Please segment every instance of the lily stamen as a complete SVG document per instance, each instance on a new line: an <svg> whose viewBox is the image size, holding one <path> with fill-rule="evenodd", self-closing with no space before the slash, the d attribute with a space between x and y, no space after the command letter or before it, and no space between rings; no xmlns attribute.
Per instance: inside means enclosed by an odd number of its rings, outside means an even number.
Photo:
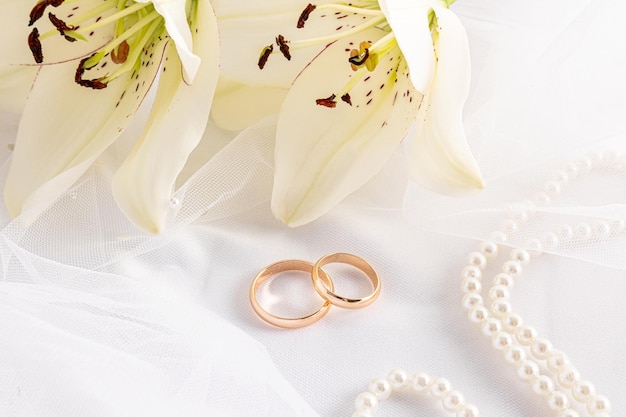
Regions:
<svg viewBox="0 0 626 417"><path fill-rule="evenodd" d="M397 42L394 34L391 32L372 44L369 42L361 42L359 50L353 49L348 60L355 71L364 65L371 72L375 69L381 57L383 57L392 50L397 47Z"/></svg>
<svg viewBox="0 0 626 417"><path fill-rule="evenodd" d="M316 99L316 104L320 105L324 105L326 107L334 108L337 104L331 106L327 105L329 99L334 100L337 96L341 97L342 101L352 106L351 98L349 94L355 86L363 80L367 74L364 67L358 69L354 75L350 79L339 92L339 93L331 95L331 96L325 99Z"/></svg>
<svg viewBox="0 0 626 417"><path fill-rule="evenodd" d="M42 0L34 6L30 13L30 20L28 26L32 26L36 21L43 17L45 10L48 6L57 7L61 5L65 0Z"/></svg>
<svg viewBox="0 0 626 417"><path fill-rule="evenodd" d="M104 2L104 3L80 15L73 18L67 22L68 26L72 26L76 29L78 29L80 24L86 21L96 18L106 12L112 9L116 9L115 5L109 2ZM57 30L50 30L40 35L40 39L43 40L57 35ZM69 35L78 39L86 41L87 39L82 34L75 31L65 33ZM61 3L66 4L71 3L71 1L67 0ZM87 34L90 32L86 32Z"/></svg>
<svg viewBox="0 0 626 417"><path fill-rule="evenodd" d="M320 9L330 9L352 13L360 14L370 18L354 27L325 36L309 39L293 41L287 41L282 35L278 35L275 40L277 45L284 57L290 60L291 56L290 51L318 45L325 45L338 40L376 26L385 25L386 19L384 15L380 10L370 9L352 6L353 2L347 5L331 4L316 6L310 3L303 11L299 18L297 27L304 27L304 24L309 18L312 11ZM261 52L258 64L259 68L263 69L270 55L276 53L266 45ZM368 8L371 2L367 2Z"/></svg>
<svg viewBox="0 0 626 417"><path fill-rule="evenodd" d="M315 9L317 6L310 3L306 6L306 7L301 13L298 20L297 27L298 28L303 28L310 15Z"/></svg>
<svg viewBox="0 0 626 417"><path fill-rule="evenodd" d="M48 15L50 22L55 26L58 31L67 41L72 42L76 41L76 39L68 35L67 36L67 32L75 31L75 27L69 25L65 22L57 17L57 16L50 12L49 11Z"/></svg>
<svg viewBox="0 0 626 417"><path fill-rule="evenodd" d="M102 80L103 82L108 83L122 74L134 69L136 72L141 64L139 58L144 48L133 48L131 54L124 64L111 74L106 76ZM138 44L142 45L147 44L157 30L159 30L163 24L162 22L158 20L153 22L139 41Z"/></svg>
<svg viewBox="0 0 626 417"><path fill-rule="evenodd" d="M351 106L352 104L350 93L354 87L360 83L365 77L368 72L373 72L380 60L380 57L384 56L398 45L392 31L373 44L369 42L361 42L359 50L353 49L348 60L352 68L356 73L336 95L330 97L340 96L343 101ZM335 105L330 106L328 99L317 99L315 103L334 109Z"/></svg>

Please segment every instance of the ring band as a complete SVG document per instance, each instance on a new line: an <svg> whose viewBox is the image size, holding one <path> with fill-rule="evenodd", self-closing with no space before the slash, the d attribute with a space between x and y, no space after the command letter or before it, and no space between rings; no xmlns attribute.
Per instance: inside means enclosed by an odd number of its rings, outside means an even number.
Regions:
<svg viewBox="0 0 626 417"><path fill-rule="evenodd" d="M319 259L313 267L312 276L314 286L319 295L333 304L342 308L355 309L365 307L374 302L380 293L380 280L377 273L370 264L363 259L355 255L346 253L333 253L325 256ZM328 285L327 281L323 278L326 274L322 269L323 266L331 263L344 263L355 267L363 272L370 280L373 286L373 292L369 295L363 298L349 298L340 296L334 293L334 289L332 285Z"/></svg>
<svg viewBox="0 0 626 417"><path fill-rule="evenodd" d="M256 293L260 285L265 281L275 275L283 272L294 271L300 271L312 274L314 270L314 266L311 262L300 260L283 260L270 265L263 269L254 279L251 286L249 295L251 304L254 310L264 321L275 326L285 328L300 328L311 324L319 320L326 315L331 306L330 300L325 300L323 305L319 309L312 313L303 317L295 318L287 318L274 315L270 313L261 307L256 297ZM326 288L334 289L333 284L330 278L324 271L320 270L319 274L316 274L318 281L323 282Z"/></svg>

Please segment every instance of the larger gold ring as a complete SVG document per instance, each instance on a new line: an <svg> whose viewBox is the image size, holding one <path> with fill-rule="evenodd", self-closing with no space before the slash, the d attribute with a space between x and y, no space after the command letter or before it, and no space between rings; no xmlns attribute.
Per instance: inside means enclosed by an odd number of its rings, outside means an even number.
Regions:
<svg viewBox="0 0 626 417"><path fill-rule="evenodd" d="M343 308L356 309L368 306L375 301L380 292L380 280L377 273L370 264L363 259L355 255L346 253L333 253L325 256L319 259L314 266L312 276L314 286L319 295L326 299L335 305ZM364 298L351 298L340 296L334 293L334 288L328 285L323 278L326 274L321 267L331 263L344 263L355 267L363 272L371 281L373 288L373 292Z"/></svg>
<svg viewBox="0 0 626 417"><path fill-rule="evenodd" d="M312 274L314 266L311 262L300 260L283 260L270 265L263 269L254 279L251 286L249 295L251 304L255 312L266 322L275 326L285 328L300 328L311 324L319 320L326 315L331 306L330 301L326 300L322 306L314 312L303 317L295 318L287 318L274 315L262 308L256 297L256 293L260 285L265 281L275 275L283 272L294 271L303 271ZM325 272L320 270L317 278L326 286L331 289L334 289L332 280Z"/></svg>

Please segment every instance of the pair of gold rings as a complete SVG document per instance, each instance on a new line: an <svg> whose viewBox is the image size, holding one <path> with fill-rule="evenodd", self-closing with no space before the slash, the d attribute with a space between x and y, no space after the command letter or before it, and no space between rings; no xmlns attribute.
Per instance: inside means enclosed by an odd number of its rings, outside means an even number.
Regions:
<svg viewBox="0 0 626 417"><path fill-rule="evenodd" d="M311 324L319 320L326 315L332 305L349 309L356 309L368 306L375 301L380 292L380 280L377 273L369 263L356 255L345 253L333 253L320 258L316 263L300 260L283 260L270 265L263 269L253 280L249 294L252 307L259 317L268 323L278 327L287 328L300 328ZM261 284L276 275L287 271L299 271L311 274L313 285L316 291L324 300L322 306L312 313L302 317L292 318L281 317L270 313L261 306L257 299L257 291ZM351 298L338 295L334 292L334 284L330 277L321 267L331 263L341 263L350 265L362 271L369 279L373 287L373 292L362 298Z"/></svg>

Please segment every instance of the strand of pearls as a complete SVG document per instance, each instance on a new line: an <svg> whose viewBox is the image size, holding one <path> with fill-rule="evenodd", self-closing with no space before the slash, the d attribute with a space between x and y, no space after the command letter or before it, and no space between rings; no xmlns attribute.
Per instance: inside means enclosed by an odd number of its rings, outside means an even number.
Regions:
<svg viewBox="0 0 626 417"><path fill-rule="evenodd" d="M548 205L571 181L598 167L626 171L626 158L615 152L607 151L597 153L567 164L552 175L551 179L543 184L542 190L528 200L524 200L502 224L500 229L492 233L492 240L481 242L478 250L470 253L467 259L467 264L462 270L463 305L468 311L468 318L481 329L482 334L490 338L495 349L502 352L506 361L514 366L520 379L529 383L535 393L545 398L549 407L559 417L580 417L579 409L585 409L591 417L610 417L611 408L610 401L604 396L597 394L594 386L590 381L582 379L580 373L563 352L556 350L548 339L540 336L535 328L525 323L520 315L513 312L510 298L515 279L519 279L532 257L540 256L543 250L557 248L559 244L573 240L580 241L611 237L626 233L626 221L621 219L608 222L565 224L528 242L525 249L514 247L487 292L490 300L487 308L481 294L483 273L489 261L497 257L502 245L525 223L534 215L537 207ZM356 396L354 417L372 417L377 410L380 402L390 397L393 392L409 391L421 395L427 395L439 400L444 410L459 417L479 417L480 413L476 406L466 402L463 395L452 387L446 378L432 378L422 371L409 376L406 371L396 368L391 371L386 378L376 378L369 384L368 390Z"/></svg>
<svg viewBox="0 0 626 417"><path fill-rule="evenodd" d="M623 234L626 229L626 222L622 220L603 221L592 224L582 223L562 225L529 241L525 249L513 248L510 252L509 259L504 262L500 272L495 275L492 285L486 291L489 301L487 307L481 295L483 272L489 261L495 259L502 248L500 244L505 242L534 214L537 206L546 206L574 179L588 173L595 168L625 170L626 160L615 152L599 152L566 165L554 173L551 179L543 184L542 190L530 200L525 200L502 224L499 230L491 234L492 240L481 242L478 250L469 254L466 265L461 271L463 296L462 304L468 311L468 319L480 328L483 335L490 338L494 348L503 353L506 361L514 366L520 379L527 382L535 393L545 398L549 407L559 417L580 417L580 412L585 412L592 417L610 417L611 408L609 399L596 393L593 383L581 378L580 373L563 352L554 348L549 339L540 336L535 328L525 323L520 315L513 312L510 297L515 280L521 277L523 269L528 265L532 257L539 256L544 249L555 249L562 243L572 241L582 242L594 239L605 239Z"/></svg>
<svg viewBox="0 0 626 417"><path fill-rule="evenodd" d="M434 378L423 372L416 373L411 376L404 370L397 368L390 371L386 378L376 378L368 385L368 390L358 395L355 401L355 411L352 417L372 417L377 410L380 402L390 397L393 392L409 391L421 395L426 395L441 401L442 409L459 417L479 417L479 412L476 406L466 403L463 395L452 387L450 381L445 378Z"/></svg>

